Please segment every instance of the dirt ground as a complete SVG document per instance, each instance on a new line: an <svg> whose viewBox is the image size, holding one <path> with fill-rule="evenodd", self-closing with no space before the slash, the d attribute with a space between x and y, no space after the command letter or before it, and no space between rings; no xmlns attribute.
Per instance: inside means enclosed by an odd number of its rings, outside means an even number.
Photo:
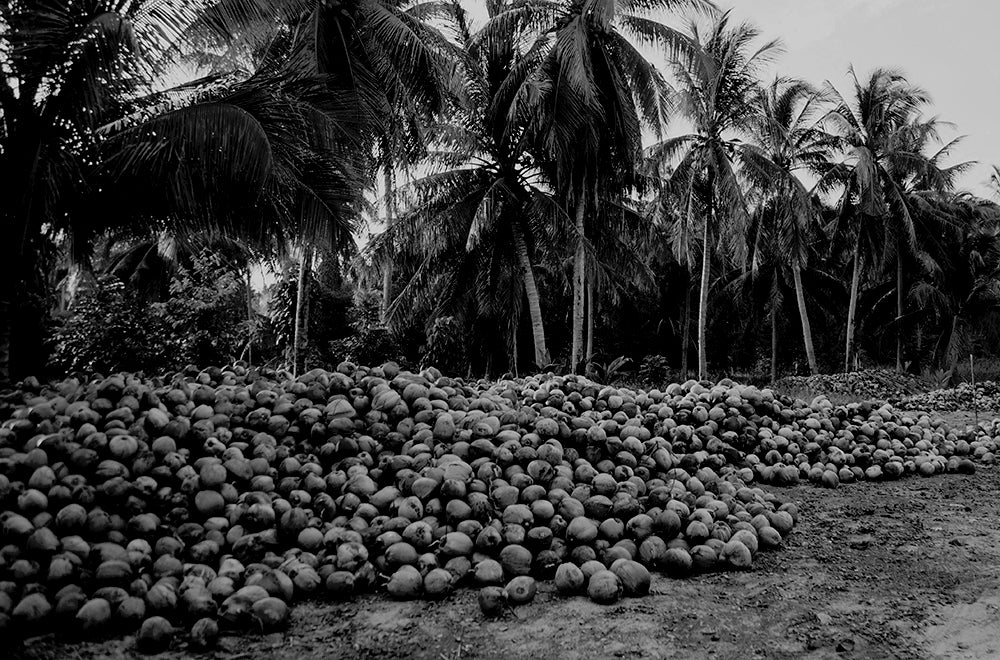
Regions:
<svg viewBox="0 0 1000 660"><path fill-rule="evenodd" d="M1000 467L984 467L971 476L953 475L844 486L834 492L807 485L778 490L800 505L800 522L781 550L758 554L751 572L706 574L679 581L655 575L651 596L602 607L582 597L560 598L551 583L542 583L535 600L500 620L485 620L479 612L474 589L464 589L443 602L394 602L383 596L367 596L349 604L301 603L294 606L291 627L285 634L221 638L218 650L204 656L229 660L267 658L285 660L413 657L432 660L538 658L713 658L724 659L922 658L1000 659ZM51 638L36 638L12 657L32 659L126 657L135 655L132 637L91 644L70 644ZM170 653L155 657L171 659L191 656L180 639Z"/></svg>

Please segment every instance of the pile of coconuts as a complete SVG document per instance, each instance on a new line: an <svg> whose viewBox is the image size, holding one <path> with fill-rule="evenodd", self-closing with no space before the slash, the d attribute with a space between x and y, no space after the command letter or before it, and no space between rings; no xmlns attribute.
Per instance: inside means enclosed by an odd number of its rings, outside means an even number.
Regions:
<svg viewBox="0 0 1000 660"><path fill-rule="evenodd" d="M914 395L906 398L899 402L898 406L905 409L945 411L970 410L976 409L993 412L1000 411L1000 383L993 381L982 381L975 384L964 382L953 388L944 388Z"/></svg>
<svg viewBox="0 0 1000 660"><path fill-rule="evenodd" d="M991 434L960 440L937 420L901 418L889 408L863 404L835 407L821 396L810 403L724 380L716 384L692 381L646 392L601 386L580 377L550 375L513 380L468 382L443 376L433 368L410 374L391 362L373 369L342 362L334 372L314 370L300 376L235 366L187 371L164 380L127 374L46 384L28 379L0 401L0 634L8 642L56 629L91 638L134 632L139 651L158 652L184 640L188 649L211 649L221 633L283 630L295 600L317 598L343 600L374 589L399 599L442 599L462 584L477 587L482 611L492 617L535 597L538 579L553 580L558 592L608 603L649 592L651 569L679 578L706 571L750 569L756 553L780 547L799 517L796 505L754 483L837 485L846 481L975 469L972 460L991 460L997 441Z"/></svg>
<svg viewBox="0 0 1000 660"><path fill-rule="evenodd" d="M782 391L796 391L804 389L816 394L833 395L843 395L864 400L896 402L904 398L926 390L928 382L914 375L884 368L869 368L857 371L805 376L787 376L779 379L773 385L774 389ZM924 409L922 406L914 409Z"/></svg>

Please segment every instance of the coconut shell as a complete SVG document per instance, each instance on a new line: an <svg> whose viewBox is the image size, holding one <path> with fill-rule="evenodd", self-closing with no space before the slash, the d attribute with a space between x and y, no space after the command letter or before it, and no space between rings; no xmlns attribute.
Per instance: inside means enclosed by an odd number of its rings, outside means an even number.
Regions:
<svg viewBox="0 0 1000 660"><path fill-rule="evenodd" d="M137 648L144 653L158 653L166 650L169 646L174 634L174 629L168 620L160 616L153 616L143 621L136 636Z"/></svg>
<svg viewBox="0 0 1000 660"><path fill-rule="evenodd" d="M586 583L586 577L580 568L572 563L566 562L559 565L555 574L555 585L560 594L569 595L580 593Z"/></svg>
<svg viewBox="0 0 1000 660"><path fill-rule="evenodd" d="M112 619L112 608L110 603L106 600L102 598L95 598L86 602L77 613L75 618L78 629L85 635L91 635L99 633L108 628Z"/></svg>
<svg viewBox="0 0 1000 660"><path fill-rule="evenodd" d="M587 593L592 601L602 604L611 604L618 601L623 592L622 584L618 576L614 573L608 570L600 570L591 575L588 581L587 589Z"/></svg>
<svg viewBox="0 0 1000 660"><path fill-rule="evenodd" d="M423 589L426 596L432 599L439 599L444 598L452 593L454 586L454 578L450 572L442 568L436 568L429 571L424 578L423 583Z"/></svg>
<svg viewBox="0 0 1000 660"><path fill-rule="evenodd" d="M651 576L648 570L641 564L635 561L625 558L616 560L609 568L621 581L624 595L631 597L640 597L649 594L651 583Z"/></svg>
<svg viewBox="0 0 1000 660"><path fill-rule="evenodd" d="M256 601L252 606L252 616L257 628L262 632L266 633L284 629L287 625L289 617L289 609L286 603L280 599L269 596Z"/></svg>
<svg viewBox="0 0 1000 660"><path fill-rule="evenodd" d="M530 551L526 548L520 545L508 545L501 550L499 560L506 576L511 577L523 575L529 575L531 571L533 558Z"/></svg>
<svg viewBox="0 0 1000 660"><path fill-rule="evenodd" d="M420 595L423 584L423 579L418 570L411 565L406 565L399 568L391 577L387 585L387 589L390 595L394 598L403 600L416 598Z"/></svg>
<svg viewBox="0 0 1000 660"><path fill-rule="evenodd" d="M530 602L534 597L537 590L537 586L535 580L529 576L518 576L509 581L505 588L509 602L516 604L522 604Z"/></svg>
<svg viewBox="0 0 1000 660"><path fill-rule="evenodd" d="M504 612L507 606L507 593L503 588L496 586L487 586L480 589L477 599L482 613L488 618L496 618L501 616Z"/></svg>
<svg viewBox="0 0 1000 660"><path fill-rule="evenodd" d="M141 598L133 596L129 596L122 601L118 606L115 613L115 620L124 630L133 630L139 627L146 618L146 608L145 601Z"/></svg>
<svg viewBox="0 0 1000 660"><path fill-rule="evenodd" d="M355 574L348 571L334 571L325 579L325 587L328 594L333 598L337 600L346 600L351 598L355 592Z"/></svg>
<svg viewBox="0 0 1000 660"><path fill-rule="evenodd" d="M219 628L217 622L211 618L201 618L192 626L189 637L190 643L193 648L200 650L208 650L215 647L219 636Z"/></svg>

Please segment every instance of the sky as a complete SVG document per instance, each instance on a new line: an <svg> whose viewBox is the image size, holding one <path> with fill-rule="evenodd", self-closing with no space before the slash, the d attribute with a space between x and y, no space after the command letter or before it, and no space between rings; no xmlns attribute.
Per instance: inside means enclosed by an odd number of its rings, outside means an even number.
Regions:
<svg viewBox="0 0 1000 660"><path fill-rule="evenodd" d="M718 0L719 7L732 9L734 18L751 21L761 29L763 39L781 38L786 51L775 63L773 73L802 78L817 85L829 80L844 96L852 90L848 70L852 64L861 79L878 67L899 68L911 82L930 92L933 104L929 113L956 125L941 136L947 140L960 135L967 136L953 153L951 163L974 160L980 163L959 181L960 187L980 195L988 195L989 170L992 164L1000 165L1000 76L996 71L1000 58L994 31L1000 22L1000 3L995 0Z"/></svg>
<svg viewBox="0 0 1000 660"><path fill-rule="evenodd" d="M927 113L955 126L941 131L944 141L966 135L947 163L979 162L957 182L960 188L985 196L991 195L988 183L991 164L1000 165L1000 78L995 69L1000 63L1000 49L996 48L995 32L1000 20L1000 0L714 0L720 9L732 9L734 19L751 22L762 31L761 42L780 38L785 50L766 74L768 80L777 74L800 78L819 86L828 81L846 97L853 87L847 70L852 65L861 80L878 67L902 70L910 82L923 88L933 99ZM482 0L461 0L476 20L485 17ZM680 28L686 21L663 16L662 20Z"/></svg>

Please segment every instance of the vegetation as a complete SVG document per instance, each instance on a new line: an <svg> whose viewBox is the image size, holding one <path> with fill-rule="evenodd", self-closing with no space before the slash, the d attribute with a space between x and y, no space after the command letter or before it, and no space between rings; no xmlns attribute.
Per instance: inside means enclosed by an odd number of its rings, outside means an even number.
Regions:
<svg viewBox="0 0 1000 660"><path fill-rule="evenodd" d="M955 187L967 164L950 162L944 122L930 114L930 95L896 69L876 68L843 92L821 82L761 78L782 48L753 25L739 24L704 0L487 0L484 16L471 16L462 2L239 0L128 2L0 4L0 174L8 202L0 211L0 381L68 369L167 369L242 358L301 371L346 359L446 364L462 373L497 375L551 368L616 378L687 372L689 356L697 356L697 373L814 373L879 363L914 372L952 371L967 353L990 354L1000 298L1000 213L996 199L979 199ZM263 262L276 282L253 285L248 273ZM381 231L363 246L355 242L364 224L379 221ZM163 349L154 327L183 343Z"/></svg>

